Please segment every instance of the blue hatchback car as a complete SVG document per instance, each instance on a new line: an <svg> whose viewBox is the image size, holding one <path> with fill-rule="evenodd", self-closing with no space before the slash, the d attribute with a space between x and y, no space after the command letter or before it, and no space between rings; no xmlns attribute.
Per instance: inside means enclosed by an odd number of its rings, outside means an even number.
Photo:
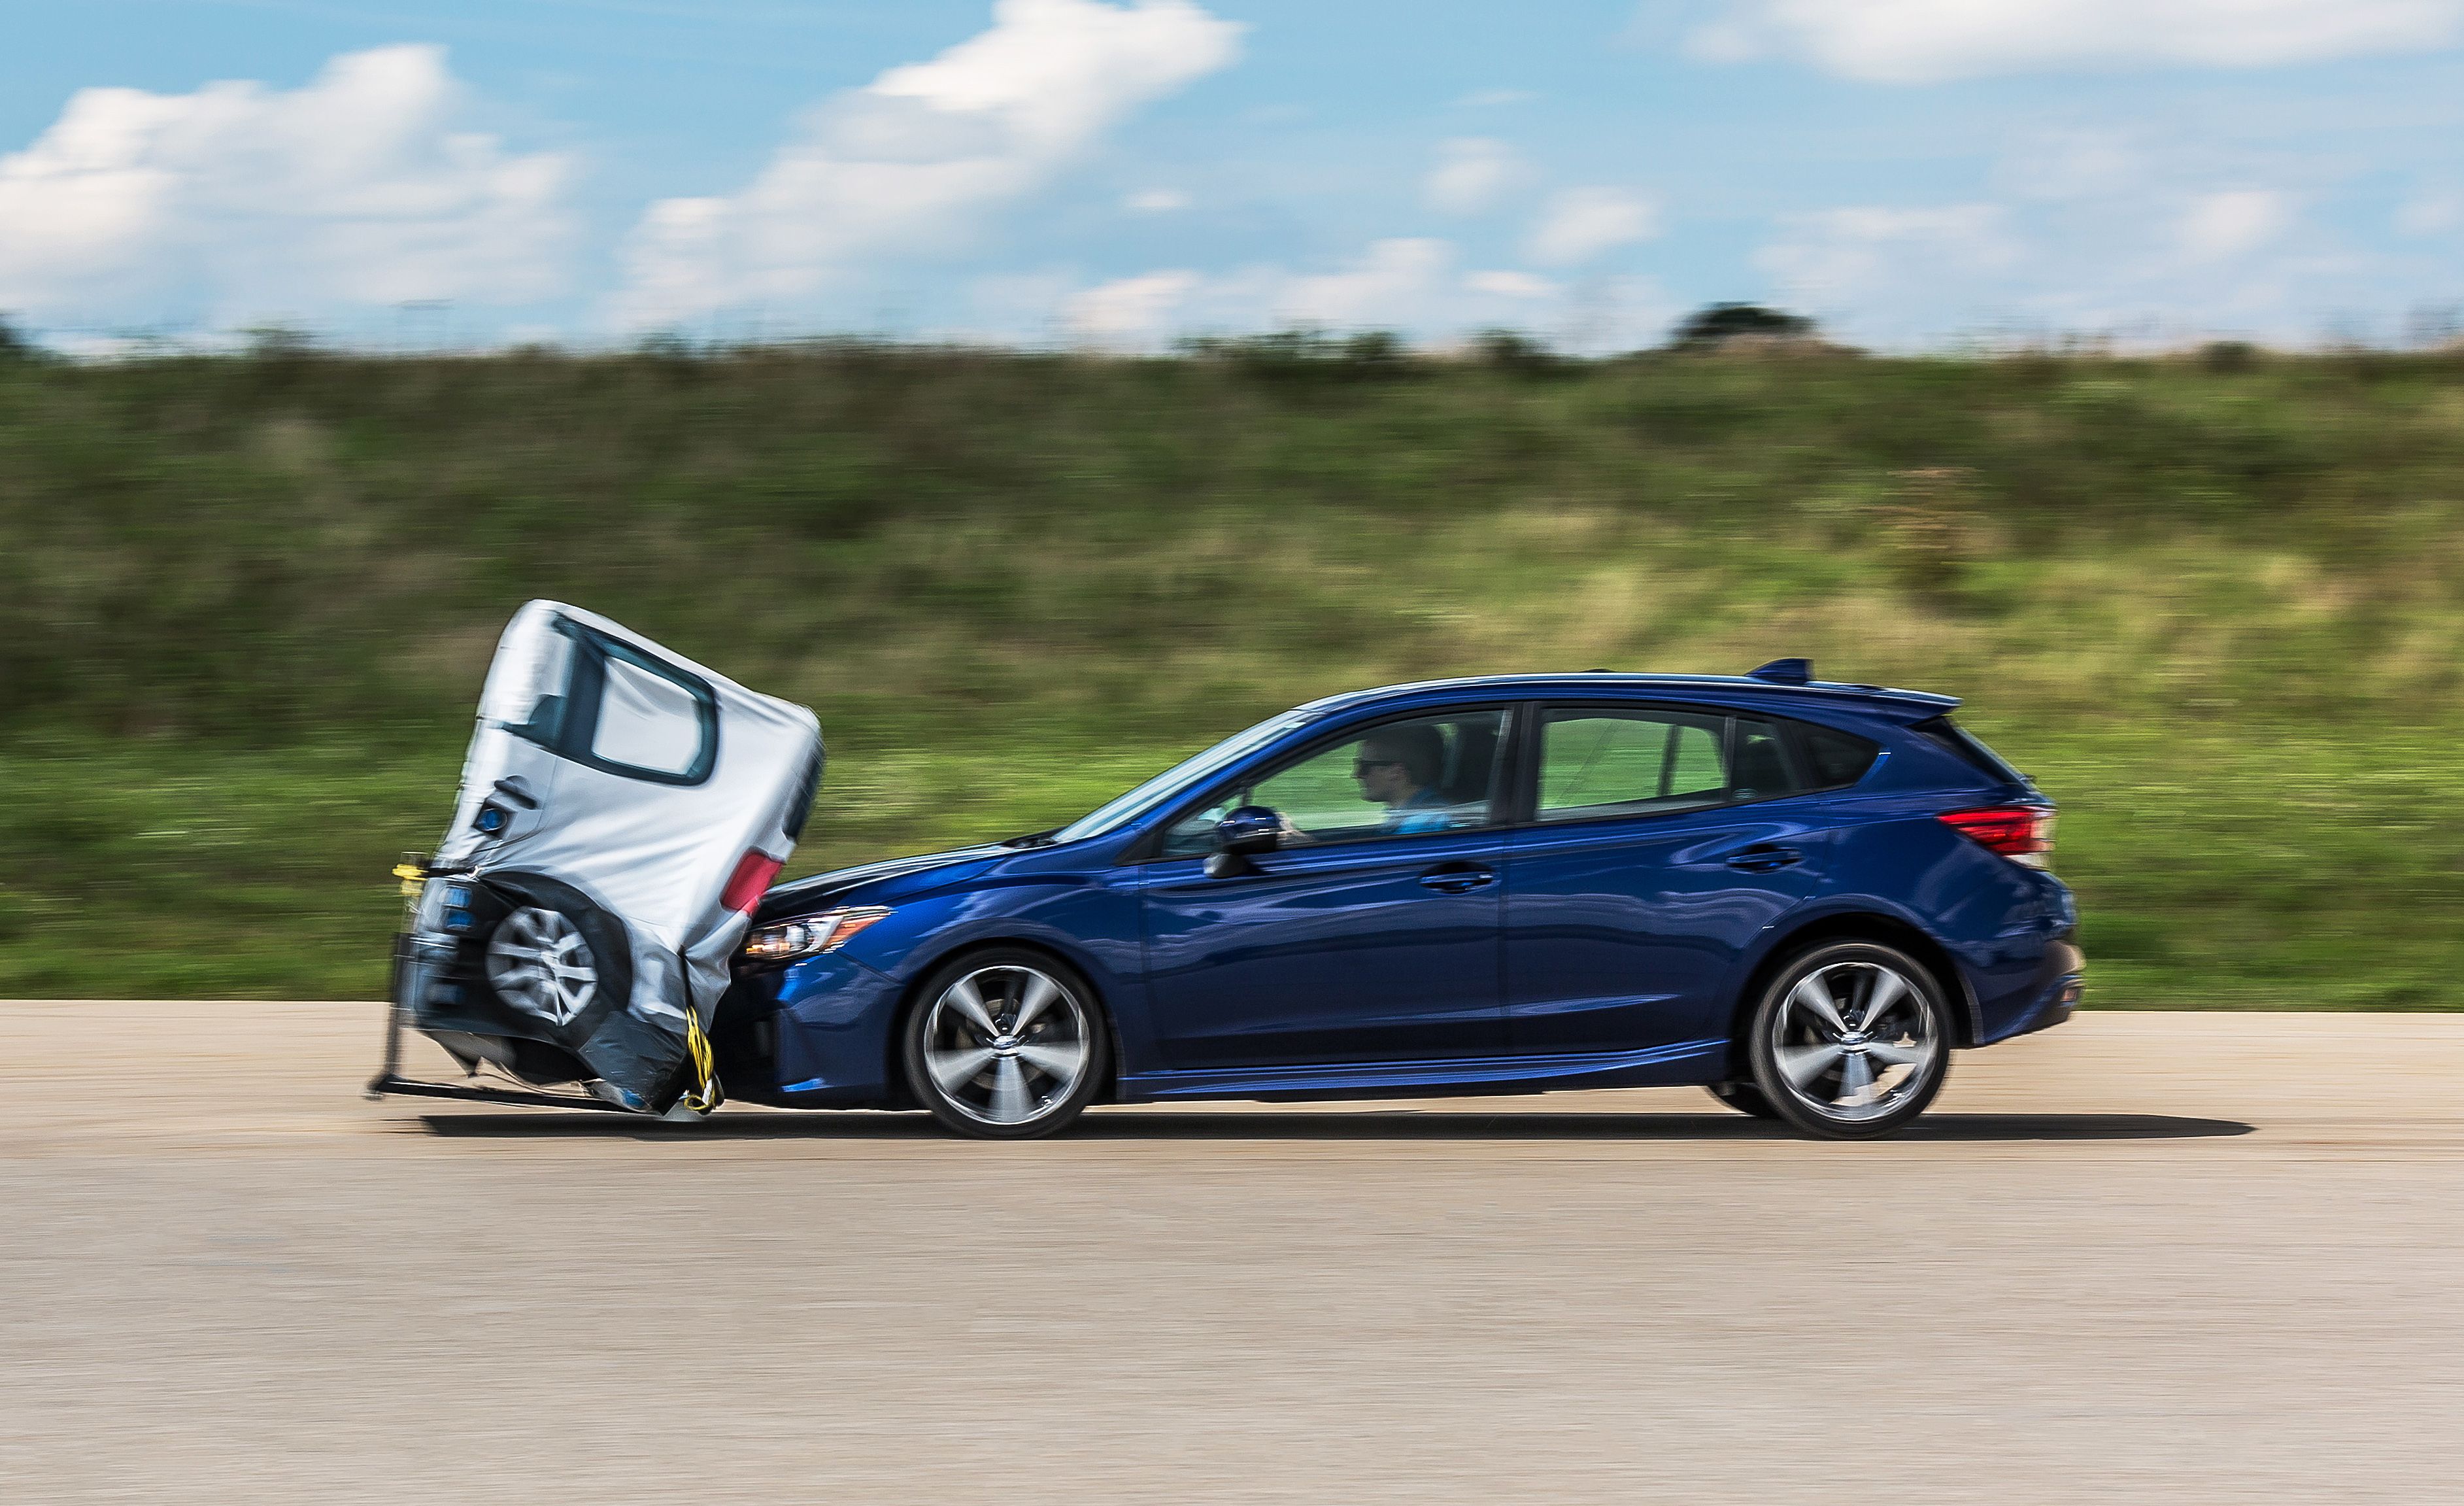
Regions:
<svg viewBox="0 0 2464 1506"><path fill-rule="evenodd" d="M1983 1046L2066 1020L2081 991L2073 897L2047 870L2055 808L2031 783L1950 720L1953 698L1813 679L1803 660L1784 660L1741 677L1585 674L1421 682L1324 698L1249 728L1056 831L827 874L767 893L712 1033L734 1095L784 1107L924 1107L955 1132L1020 1138L1061 1130L1091 1103L1218 1098L1307 1099L1702 1084L1730 1107L1826 1138L1879 1136L1921 1115L1942 1086L1952 1049Z"/></svg>

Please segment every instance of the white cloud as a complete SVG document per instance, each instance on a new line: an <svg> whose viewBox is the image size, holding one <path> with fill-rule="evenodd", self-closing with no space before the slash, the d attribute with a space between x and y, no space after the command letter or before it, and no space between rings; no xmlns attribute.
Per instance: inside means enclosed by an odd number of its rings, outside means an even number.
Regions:
<svg viewBox="0 0 2464 1506"><path fill-rule="evenodd" d="M1788 218L1782 237L1757 255L1757 263L1779 278L1792 301L1818 308L1875 303L1913 288L1965 286L2017 260L2019 249L2010 237L2005 210L1990 203L1909 209L1867 206L1841 208Z"/></svg>
<svg viewBox="0 0 2464 1506"><path fill-rule="evenodd" d="M1572 265L1588 261L1616 247L1650 239L1658 233L1656 206L1648 199L1624 189L1597 187L1568 188L1552 198L1526 241L1526 253L1532 260L1549 265Z"/></svg>
<svg viewBox="0 0 2464 1506"><path fill-rule="evenodd" d="M975 230L989 211L1032 192L1082 155L1131 112L1234 61L1242 27L1216 18L1189 0L1139 0L1125 6L1088 0L997 0L991 28L922 63L902 65L823 104L745 189L731 196L664 200L650 207L622 251L627 283L614 309L619 322L639 327L733 306L807 300L840 275L869 261L942 249Z"/></svg>
<svg viewBox="0 0 2464 1506"><path fill-rule="evenodd" d="M1834 74L1874 82L1913 83L2025 71L2143 66L2265 67L2364 55L2433 50L2464 38L2464 0L1731 0L1725 13L1691 35L1691 51L1707 60L1735 61L1775 56L1798 57Z"/></svg>
<svg viewBox="0 0 2464 1506"><path fill-rule="evenodd" d="M1423 181L1423 198L1429 207L1450 215L1475 216L1490 209L1522 174L1522 165L1513 151L1503 142L1485 138L1466 138L1447 141L1441 145L1437 162Z"/></svg>
<svg viewBox="0 0 2464 1506"><path fill-rule="evenodd" d="M2429 236L2440 234L2464 225L2464 194L2425 190L2401 205L2394 215L2393 226L2400 233L2409 236Z"/></svg>
<svg viewBox="0 0 2464 1506"><path fill-rule="evenodd" d="M2177 222L2177 237L2183 253L2190 261L2204 263L2227 260L2248 254L2278 235L2291 221L2291 206L2285 194L2269 189L2242 188L2201 193L2191 201Z"/></svg>
<svg viewBox="0 0 2464 1506"><path fill-rule="evenodd" d="M1937 207L1855 206L1787 218L1755 259L1775 280L1774 294L1856 342L1902 346L1978 335L2036 339L2098 335L2144 347L2229 336L2297 342L2317 337L2319 311L2435 301L2452 284L2451 269L2434 255L2374 253L2346 241L2332 218L2305 211L2304 204L2334 193L2334 181L2299 158L2221 153L2212 142L2109 130L2037 138L1993 168L1991 199Z"/></svg>
<svg viewBox="0 0 2464 1506"><path fill-rule="evenodd" d="M1538 97L1533 91L1516 88L1487 88L1470 92L1452 101L1458 108L1492 108L1527 102Z"/></svg>
<svg viewBox="0 0 2464 1506"><path fill-rule="evenodd" d="M1445 288L1454 258L1453 246L1442 240L1427 238L1393 238L1374 242L1357 261L1339 272L1292 277L1276 293L1271 305L1277 323L1338 327L1407 327L1423 321Z"/></svg>
<svg viewBox="0 0 2464 1506"><path fill-rule="evenodd" d="M1064 305L1064 321L1075 338L1093 344L1143 348L1159 345L1173 329L1175 318L1202 279L1195 271L1167 270L1113 280L1071 296Z"/></svg>
<svg viewBox="0 0 2464 1506"><path fill-rule="evenodd" d="M1472 292L1520 299L1537 299L1555 296L1562 291L1557 283L1531 274L1507 270L1490 270L1470 273L1463 279L1464 287Z"/></svg>
<svg viewBox="0 0 2464 1506"><path fill-rule="evenodd" d="M184 96L99 87L75 94L57 121L27 148L0 159L0 304L40 315L113 320L189 304L215 320L307 315L341 306L448 299L514 303L560 289L571 227L563 197L570 165L559 154L509 154L495 137L452 129L458 93L438 47L402 45L336 56L310 84L283 93L253 82L218 82Z"/></svg>
<svg viewBox="0 0 2464 1506"><path fill-rule="evenodd" d="M1149 189L1131 193L1123 199L1123 210L1137 213L1166 213L1188 208L1192 202L1190 194L1175 189Z"/></svg>
<svg viewBox="0 0 2464 1506"><path fill-rule="evenodd" d="M1177 268L1120 278L1070 295L1061 304L1063 322L1079 342L1111 348L1153 349L1178 333L1247 332L1298 327L1346 331L1387 328L1418 340L1444 341L1483 327L1572 321L1581 340L1647 339L1631 331L1639 319L1664 328L1669 313L1656 288L1632 280L1592 285L1580 299L1556 282L1520 271L1491 270L1459 274L1456 247L1434 237L1377 240L1331 271L1297 271L1279 265L1254 265L1213 276Z"/></svg>

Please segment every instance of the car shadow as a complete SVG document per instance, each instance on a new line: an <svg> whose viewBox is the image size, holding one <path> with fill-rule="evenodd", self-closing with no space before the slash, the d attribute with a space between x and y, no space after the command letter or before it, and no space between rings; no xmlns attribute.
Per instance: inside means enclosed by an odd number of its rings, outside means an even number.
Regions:
<svg viewBox="0 0 2464 1506"><path fill-rule="evenodd" d="M1062 1137L1068 1140L1201 1141L1731 1141L1798 1138L1780 1125L1733 1114L1494 1113L1454 1111L1203 1112L1096 1109ZM518 1114L429 1114L419 1117L428 1132L446 1138L848 1141L933 1139L943 1134L927 1115L869 1112L731 1112L699 1123L670 1123L604 1114L548 1111ZM2256 1127L2230 1119L2140 1114L1950 1114L1928 1115L1892 1138L1893 1141L2018 1142L2166 1140L2246 1136Z"/></svg>

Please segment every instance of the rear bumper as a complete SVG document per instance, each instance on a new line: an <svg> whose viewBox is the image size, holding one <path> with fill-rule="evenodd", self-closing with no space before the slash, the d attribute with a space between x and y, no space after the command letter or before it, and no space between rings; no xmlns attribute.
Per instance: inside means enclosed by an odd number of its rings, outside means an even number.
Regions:
<svg viewBox="0 0 2464 1506"><path fill-rule="evenodd" d="M2046 944L2035 975L2027 986L2011 992L1983 1010L1982 1028L1974 1044L1986 1045L2062 1024L2073 1015L2083 995L2083 953L2068 932Z"/></svg>
<svg viewBox="0 0 2464 1506"><path fill-rule="evenodd" d="M2072 1016L2083 994L2083 979L2076 971L2057 981L2040 1001L2005 1038L2040 1030L2067 1022Z"/></svg>

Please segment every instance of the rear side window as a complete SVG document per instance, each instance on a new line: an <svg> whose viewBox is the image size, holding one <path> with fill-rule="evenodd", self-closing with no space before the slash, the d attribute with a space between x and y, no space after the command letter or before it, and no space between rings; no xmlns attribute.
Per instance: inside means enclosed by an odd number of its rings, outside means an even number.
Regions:
<svg viewBox="0 0 2464 1506"><path fill-rule="evenodd" d="M1944 715L1914 724L1911 730L1927 739L1986 775L1998 781L2023 785L2028 783L2026 777L2003 760L1980 740Z"/></svg>
<svg viewBox="0 0 2464 1506"><path fill-rule="evenodd" d="M1850 733L1784 719L1651 708L1584 707L1551 711L1542 728L1536 819L1547 822L1695 809L1730 803L1749 803L1846 787L1861 778L1880 755L1880 743Z"/></svg>
<svg viewBox="0 0 2464 1506"><path fill-rule="evenodd" d="M1537 817L1544 822L1697 808L1724 802L1727 779L1721 753L1721 719L1658 711L1619 712L1587 709L1551 713L1543 728Z"/></svg>
<svg viewBox="0 0 2464 1506"><path fill-rule="evenodd" d="M1872 765L1880 750L1878 742L1829 727L1798 723L1800 744L1808 764L1814 788L1823 790L1843 788L1857 783Z"/></svg>

